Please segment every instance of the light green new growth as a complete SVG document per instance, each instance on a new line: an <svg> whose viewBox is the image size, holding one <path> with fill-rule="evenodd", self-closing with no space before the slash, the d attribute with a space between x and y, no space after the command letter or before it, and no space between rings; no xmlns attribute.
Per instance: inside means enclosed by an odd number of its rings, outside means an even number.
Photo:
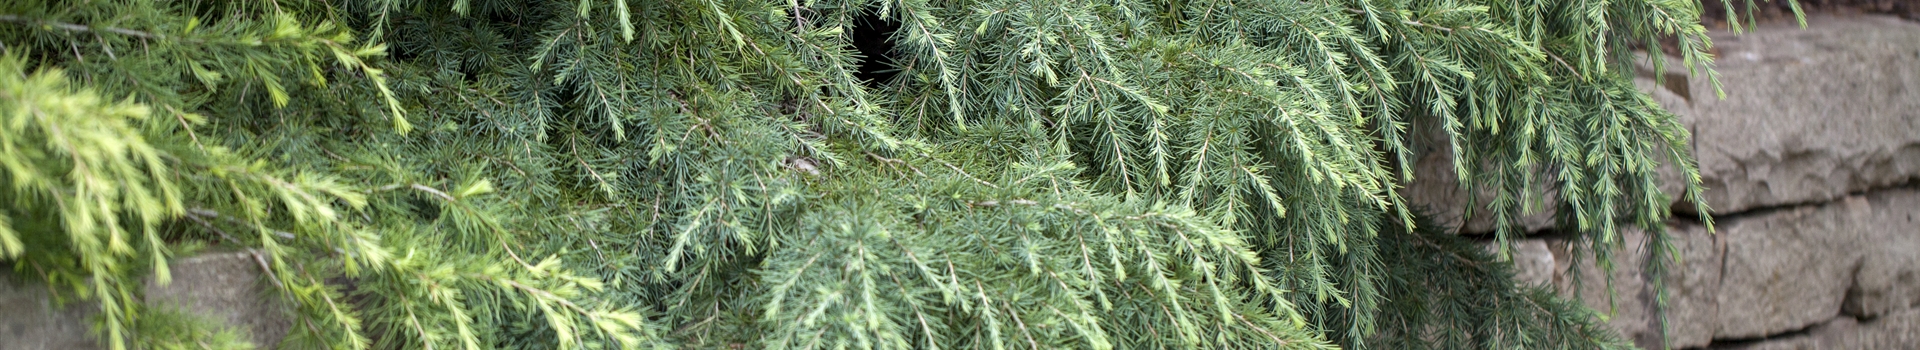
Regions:
<svg viewBox="0 0 1920 350"><path fill-rule="evenodd" d="M154 324L140 292L144 277L166 284L171 246L210 244L255 251L271 283L297 316L284 346L336 348L1121 349L1174 348L1612 348L1620 345L1579 305L1512 285L1510 272L1424 221L1399 195L1423 146L1450 153L1467 193L1491 193L1488 211L1504 248L1520 215L1552 207L1559 225L1605 268L1623 229L1647 230L1654 255L1671 256L1663 229L1671 196L1660 191L1655 167L1669 163L1687 176L1686 196L1706 211L1684 128L1631 82L1635 62L1677 55L1686 69L1714 80L1698 1L1404 0L1220 1L631 0L528 2L506 0L181 2L25 0L0 6L0 261L101 307L103 345L165 348L194 343L245 346L206 326Z"/></svg>

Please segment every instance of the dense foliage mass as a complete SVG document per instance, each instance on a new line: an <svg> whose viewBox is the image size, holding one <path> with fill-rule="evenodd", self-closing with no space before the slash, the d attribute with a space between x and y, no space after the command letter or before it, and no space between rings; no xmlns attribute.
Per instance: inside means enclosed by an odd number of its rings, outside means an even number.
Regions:
<svg viewBox="0 0 1920 350"><path fill-rule="evenodd" d="M908 0L256 1L19 1L0 4L0 257L65 293L99 303L101 336L113 348L232 345L236 336L202 330L141 304L140 280L168 281L166 258L203 245L251 249L298 316L286 346L341 348L1199 348L1456 347L1592 348L1620 346L1583 309L1537 290L1515 288L1503 266L1426 223L1395 192L1411 180L1417 140L1434 133L1470 192L1485 192L1503 243L1516 216L1551 207L1562 227L1604 262L1625 228L1649 230L1654 255L1670 254L1661 232L1671 197L1658 189L1655 167L1668 162L1688 176L1687 196L1700 194L1685 130L1629 80L1643 56L1659 71L1672 64L1635 48L1674 47L1684 66L1711 77L1699 4L1691 0L940 1Z"/></svg>

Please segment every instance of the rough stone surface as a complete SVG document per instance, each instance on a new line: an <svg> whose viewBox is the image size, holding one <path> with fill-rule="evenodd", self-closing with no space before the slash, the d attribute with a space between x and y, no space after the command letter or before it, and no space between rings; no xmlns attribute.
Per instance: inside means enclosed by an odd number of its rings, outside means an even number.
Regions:
<svg viewBox="0 0 1920 350"><path fill-rule="evenodd" d="M173 279L169 284L162 286L150 282L147 287L148 302L154 304L170 304L217 319L248 334L253 343L263 348L270 348L284 337L291 323L290 309L273 296L274 289L262 275L262 268L250 252L227 252L201 255L172 262L170 271Z"/></svg>
<svg viewBox="0 0 1920 350"><path fill-rule="evenodd" d="M12 266L0 267L0 350L94 349L98 347L93 337L89 335L88 317L96 310L91 303L76 303L61 307L52 306L46 286L22 281L11 275Z"/></svg>
<svg viewBox="0 0 1920 350"><path fill-rule="evenodd" d="M1607 277L1587 259L1575 262L1571 253L1580 249L1550 237L1517 240L1512 257L1520 283L1540 283L1543 278L1562 291L1609 315L1608 324L1642 348L1773 349L1920 349L1920 237L1920 136L1920 23L1879 16L1810 16L1805 31L1786 22L1743 35L1714 34L1726 99L1718 99L1704 78L1676 84L1660 84L1646 74L1635 82L1675 114L1694 132L1693 148L1719 233L1680 219L1669 225L1673 246L1683 257L1665 279L1669 298L1665 309L1653 305L1655 293L1643 268L1645 234L1623 232L1625 249L1616 250L1609 295ZM1414 203L1428 205L1441 218L1471 234L1493 230L1482 206L1473 220L1461 219L1469 196L1455 181L1444 142L1426 141L1414 168L1417 180L1400 193ZM1680 176L1670 164L1662 164L1663 191L1675 197L1675 212L1694 213L1692 202L1682 201ZM1549 226L1550 212L1522 218L1518 224L1532 233ZM1666 344L1661 344L1660 314L1667 318Z"/></svg>
<svg viewBox="0 0 1920 350"><path fill-rule="evenodd" d="M1415 131L1425 136L1410 146L1419 157L1414 162L1414 181L1405 184L1400 193L1407 201L1415 206L1426 208L1438 223L1452 227L1459 233L1485 233L1494 231L1495 221L1485 206L1493 197L1493 191L1484 189L1471 198L1462 187L1452 165L1453 154L1440 129ZM1516 224L1528 233L1552 227L1552 207L1546 207L1518 218ZM1479 206L1469 218L1465 209L1470 199Z"/></svg>
<svg viewBox="0 0 1920 350"><path fill-rule="evenodd" d="M1906 235L1899 237L1887 237L1884 244L1871 244L1843 304L1843 312L1850 316L1864 318L1878 317L1888 313L1910 308L1920 308L1920 249L1920 243L1916 243L1915 231L1920 231L1920 222L1915 222L1910 214L1907 227L1912 228Z"/></svg>
<svg viewBox="0 0 1920 350"><path fill-rule="evenodd" d="M173 280L164 287L151 282L145 287L149 304L171 304L191 312L213 317L249 335L252 342L261 348L273 348L286 333L290 323L290 310L267 293L273 290L260 276L260 268L246 251L207 254L170 261L170 270ZM46 285L24 281L8 274L10 268L0 268L0 350L101 349L90 329L90 318L96 309L93 303L85 301L72 303L63 307L52 305Z"/></svg>
<svg viewBox="0 0 1920 350"><path fill-rule="evenodd" d="M1806 333L1777 338L1759 339L1712 347L1717 350L1905 350L1920 349L1920 309L1910 309L1881 318L1859 321L1849 317L1842 317L1810 329Z"/></svg>
<svg viewBox="0 0 1920 350"><path fill-rule="evenodd" d="M1802 328L1837 316L1854 270L1859 264L1860 254L1853 248L1863 236L1844 222L1848 213L1822 211L1815 207L1804 207L1767 214L1761 217L1726 222L1721 231L1728 241L1720 302L1729 307L1719 313L1717 334L1726 338L1752 338Z"/></svg>
<svg viewBox="0 0 1920 350"><path fill-rule="evenodd" d="M1559 268L1555 257L1548 247L1547 241L1540 239L1521 239L1513 242L1512 248L1509 252L1515 269L1515 281L1520 285L1551 286ZM1490 243L1486 247L1489 252L1498 256L1500 247L1496 244Z"/></svg>
<svg viewBox="0 0 1920 350"><path fill-rule="evenodd" d="M1679 166L1674 164L1668 159L1662 157L1656 170L1659 176L1658 188L1670 198L1669 203L1676 207L1683 206L1687 207L1685 213L1693 213L1692 202L1685 199L1686 179ZM1672 110L1676 106L1686 106L1688 97L1680 96L1677 92L1661 87L1654 80L1643 77L1634 79L1635 84L1650 95L1656 102ZM1684 84L1684 76L1676 72L1669 72L1669 80ZM1683 114L1677 114L1684 123L1689 123L1692 119ZM1649 75L1652 70L1651 66L1644 65L1640 68ZM1670 58L1668 62L1679 62L1679 58ZM1663 153L1666 148L1659 148ZM1713 187L1706 190L1713 191ZM1694 151L1690 146L1689 151Z"/></svg>
<svg viewBox="0 0 1920 350"><path fill-rule="evenodd" d="M1690 103L1668 104L1668 109L1684 117L1695 135L1695 151L1707 189L1704 197L1716 212L1731 213L1758 208L1832 200L1850 193L1904 183L1920 177L1920 23L1884 16L1809 16L1804 31L1784 22L1742 35L1713 35L1719 58L1715 61L1727 98L1715 99L1707 79L1692 79L1690 90L1695 92ZM1690 211L1692 206L1677 206L1679 210Z"/></svg>
<svg viewBox="0 0 1920 350"><path fill-rule="evenodd" d="M1849 315L1861 318L1872 318L1905 309L1920 307L1920 189L1903 189L1878 192L1864 197L1851 197L1845 202L1869 206L1872 214L1856 220L1855 225L1865 226L1870 236L1858 244L1862 258L1843 303L1843 311Z"/></svg>
<svg viewBox="0 0 1920 350"><path fill-rule="evenodd" d="M1665 285L1669 293L1669 304L1664 311L1667 318L1668 333L1668 345L1674 348L1698 346L1709 342L1717 335L1711 322L1724 306L1717 298L1723 286L1722 267L1724 263L1725 242L1720 236L1707 232L1706 227L1690 224L1670 226L1669 232L1673 235L1674 250L1680 253L1679 260L1675 262Z"/></svg>
<svg viewBox="0 0 1920 350"><path fill-rule="evenodd" d="M1553 271L1566 271L1570 266L1578 275L1578 287L1574 277L1562 273L1553 277L1555 286L1564 294L1579 299L1588 306L1609 315L1608 324L1644 349L1659 349L1662 344L1658 316L1663 312L1667 319L1667 344L1674 348L1704 346L1714 338L1714 326L1719 306L1716 295L1719 288L1722 242L1699 225L1677 221L1668 224L1669 244L1683 257L1669 266L1668 275L1663 279L1670 299L1666 308L1660 309L1654 303L1656 291L1650 283L1651 277L1644 268L1649 256L1645 247L1647 235L1636 230L1621 233L1625 246L1615 250L1611 279L1593 264L1592 256L1576 261L1570 256L1571 250L1585 247L1569 247L1566 242L1551 241L1550 248L1557 266ZM1610 282L1613 293L1607 292Z"/></svg>
<svg viewBox="0 0 1920 350"><path fill-rule="evenodd" d="M1413 205L1424 207L1441 223L1455 228L1456 232L1473 234L1493 232L1496 224L1485 204L1493 198L1494 191L1481 188L1471 199L1462 187L1452 167L1453 154L1441 131L1433 128L1426 130L1416 130L1421 136L1410 146L1419 157L1414 160L1414 181L1405 184L1399 193ZM1524 213L1513 222L1520 229L1527 233L1538 232L1552 227L1555 210L1552 206L1546 206ZM1679 169L1663 159L1658 169L1660 177L1660 189L1677 203L1682 199L1685 183ZM1639 78L1634 81L1665 106L1684 106L1686 99L1670 91L1658 88L1652 79ZM1464 209L1470 198L1477 206L1470 218ZM1549 203L1553 199L1549 193Z"/></svg>
<svg viewBox="0 0 1920 350"><path fill-rule="evenodd" d="M1653 304L1655 292L1643 267L1647 258L1646 235L1635 230L1621 233L1624 247L1615 250L1611 283L1589 257L1575 262L1568 242L1546 237L1515 241L1512 257L1521 283L1538 283L1544 276L1563 293L1609 315L1608 325L1646 350L1662 348L1658 316L1663 312L1667 323L1666 346L1673 348L1725 347L1730 344L1771 344L1775 337L1786 338L1804 330L1837 327L1859 318L1869 325L1920 309L1920 189L1900 188L1847 197L1831 203L1749 213L1719 220L1716 234L1691 221L1677 220L1668 224L1671 247L1682 255L1665 279L1669 300L1664 310ZM1853 349L1852 345L1877 346L1879 328L1862 329L1863 335L1816 337L1796 341L1821 349Z"/></svg>
<svg viewBox="0 0 1920 350"><path fill-rule="evenodd" d="M1866 196L1851 196L1830 204L1774 211L1723 221L1721 233L1727 241L1723 281L1718 303L1728 306L1720 311L1717 338L1752 338L1806 327L1840 315L1844 304L1852 304L1856 314L1877 315L1912 304L1920 288L1911 277L1920 271L1920 265L1911 264L1920 245L1913 219L1920 214L1920 191L1910 189L1880 191Z"/></svg>

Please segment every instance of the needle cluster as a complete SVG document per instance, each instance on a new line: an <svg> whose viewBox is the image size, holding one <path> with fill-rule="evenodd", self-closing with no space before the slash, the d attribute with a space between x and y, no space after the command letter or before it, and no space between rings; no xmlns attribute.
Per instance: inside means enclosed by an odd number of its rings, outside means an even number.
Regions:
<svg viewBox="0 0 1920 350"><path fill-rule="evenodd" d="M116 348L211 331L151 320L138 290L143 278L167 283L167 258L202 246L251 250L297 318L287 344L332 348L679 348L1044 349L1429 347L1605 348L1619 346L1582 307L1514 284L1499 260L1443 233L1398 196L1426 139L1456 156L1452 168L1471 193L1485 193L1500 245L1517 236L1516 217L1551 207L1560 226L1604 264L1626 229L1646 230L1655 256L1671 255L1662 230L1674 194L1705 208L1685 127L1632 84L1637 61L1714 78L1697 0L1420 0L668 0L58 1L20 0L0 8L0 259L102 309L103 342ZM1666 164L1685 176L1684 194L1661 193L1656 169Z"/></svg>

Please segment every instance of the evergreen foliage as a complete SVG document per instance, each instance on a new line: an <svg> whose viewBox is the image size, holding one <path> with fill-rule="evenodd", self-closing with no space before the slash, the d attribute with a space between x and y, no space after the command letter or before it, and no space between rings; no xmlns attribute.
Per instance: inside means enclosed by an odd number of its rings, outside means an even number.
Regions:
<svg viewBox="0 0 1920 350"><path fill-rule="evenodd" d="M1512 286L1512 264L1503 263L1469 241L1448 233L1434 225L1424 224L1410 230L1397 227L1382 234L1380 253L1385 260L1395 262L1398 270L1384 283L1382 312L1377 322L1383 326L1378 334L1368 339L1369 345L1382 349L1474 349L1497 348L1540 349L1638 349L1594 320L1601 316L1576 302L1558 297L1544 286Z"/></svg>
<svg viewBox="0 0 1920 350"><path fill-rule="evenodd" d="M1434 347L1616 348L1586 310L1536 289L1517 289L1499 263L1420 220L1395 191L1412 178L1416 134L1439 133L1469 191L1487 191L1502 246L1517 216L1546 207L1603 264L1627 228L1649 230L1654 254L1670 255L1661 229L1671 197L1656 186L1655 166L1668 162L1688 176L1686 195L1705 210L1684 127L1630 83L1636 59L1667 70L1666 55L1635 53L1672 39L1685 68L1712 78L1699 2L1688 0L947 1L745 0L211 2L22 0L0 3L0 201L0 260L100 306L106 345L185 344L172 335L220 333L154 326L137 288L144 275L165 283L170 246L203 242L257 250L269 277L299 314L288 346L338 348L1261 348L1402 347L1432 339Z"/></svg>

